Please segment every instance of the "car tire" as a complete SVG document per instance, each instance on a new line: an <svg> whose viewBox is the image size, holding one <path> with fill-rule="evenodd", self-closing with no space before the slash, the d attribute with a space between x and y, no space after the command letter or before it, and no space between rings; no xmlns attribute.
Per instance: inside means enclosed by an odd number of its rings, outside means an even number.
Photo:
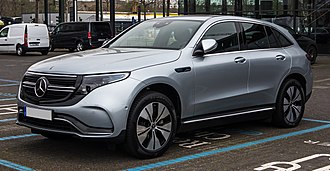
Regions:
<svg viewBox="0 0 330 171"><path fill-rule="evenodd" d="M307 52L311 57L311 64L314 64L316 62L317 54L317 50L315 46L309 46L307 50Z"/></svg>
<svg viewBox="0 0 330 171"><path fill-rule="evenodd" d="M17 45L16 49L16 53L18 56L22 56L26 54L26 52L23 47L22 45Z"/></svg>
<svg viewBox="0 0 330 171"><path fill-rule="evenodd" d="M175 135L176 131L177 122L175 109L171 101L168 97L163 94L154 91L150 91L142 94L135 100L130 111L127 123L126 146L127 151L133 155L139 158L153 158L162 155L169 147Z"/></svg>
<svg viewBox="0 0 330 171"><path fill-rule="evenodd" d="M77 42L75 50L78 52L85 50L84 49L83 43L80 41L78 42Z"/></svg>
<svg viewBox="0 0 330 171"><path fill-rule="evenodd" d="M43 55L46 55L50 52L47 50L43 51L41 51L42 56Z"/></svg>
<svg viewBox="0 0 330 171"><path fill-rule="evenodd" d="M274 125L285 128L289 128L297 126L300 122L302 118L304 113L305 103L305 94L302 86L300 82L294 79L289 79L285 81L284 82L279 91L276 101L275 111L273 115L272 121Z"/></svg>
<svg viewBox="0 0 330 171"><path fill-rule="evenodd" d="M52 44L51 45L50 43L49 52L53 52L54 50L54 48Z"/></svg>

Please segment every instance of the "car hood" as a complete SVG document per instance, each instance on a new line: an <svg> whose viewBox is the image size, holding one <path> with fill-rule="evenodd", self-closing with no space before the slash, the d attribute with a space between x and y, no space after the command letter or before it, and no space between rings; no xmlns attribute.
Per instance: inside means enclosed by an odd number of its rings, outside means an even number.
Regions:
<svg viewBox="0 0 330 171"><path fill-rule="evenodd" d="M97 49L81 52L70 54L63 55L45 60L39 62L31 66L27 71L40 72L62 74L78 74L80 75L102 73L117 72L128 71L132 71L147 67L152 66L158 65L164 63L168 63L176 60L179 58L181 51L177 50L144 49L140 48L141 49L130 48L132 49L124 48L116 48L112 49L106 48Z"/></svg>

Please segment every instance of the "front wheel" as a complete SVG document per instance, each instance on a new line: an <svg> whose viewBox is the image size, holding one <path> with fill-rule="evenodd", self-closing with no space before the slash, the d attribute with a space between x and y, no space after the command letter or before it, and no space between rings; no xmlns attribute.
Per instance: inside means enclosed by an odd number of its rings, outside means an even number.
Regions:
<svg viewBox="0 0 330 171"><path fill-rule="evenodd" d="M282 85L279 92L276 102L276 109L273 115L273 121L272 119L273 124L277 125L278 126L288 128L297 126L300 122L302 118L304 113L305 103L305 94L301 84L297 80L293 79L287 79Z"/></svg>
<svg viewBox="0 0 330 171"><path fill-rule="evenodd" d="M129 116L127 126L126 144L128 152L137 157L142 158L151 158L159 156L163 154L169 147L175 135L177 122L176 117L176 113L173 105L171 101L168 97L163 94L156 92L150 91L139 96L132 106Z"/></svg>

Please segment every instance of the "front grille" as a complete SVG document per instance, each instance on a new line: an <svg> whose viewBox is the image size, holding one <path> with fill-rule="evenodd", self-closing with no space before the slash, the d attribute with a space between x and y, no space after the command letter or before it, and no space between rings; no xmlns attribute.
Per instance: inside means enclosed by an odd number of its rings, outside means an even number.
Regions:
<svg viewBox="0 0 330 171"><path fill-rule="evenodd" d="M78 132L72 125L66 122L58 120L55 120L51 121L39 119L33 118L25 117L21 114L20 113L18 120L21 122L30 124L34 126L39 126L37 127L52 129L62 131L74 132Z"/></svg>
<svg viewBox="0 0 330 171"><path fill-rule="evenodd" d="M54 103L63 102L71 98L78 87L80 83L79 79L78 78L80 77L73 75L63 75L47 74L39 73L29 72L24 75L22 82L21 91L21 98L26 101L30 103L39 105L46 104ZM48 86L46 92L42 97L38 97L35 92L36 83L39 78L42 78L40 77L45 77L48 81Z"/></svg>

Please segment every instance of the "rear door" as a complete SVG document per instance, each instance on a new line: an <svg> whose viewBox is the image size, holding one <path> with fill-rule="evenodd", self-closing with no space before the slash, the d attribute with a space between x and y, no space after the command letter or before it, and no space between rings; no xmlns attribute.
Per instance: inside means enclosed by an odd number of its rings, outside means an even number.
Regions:
<svg viewBox="0 0 330 171"><path fill-rule="evenodd" d="M100 47L106 39L111 39L111 30L110 23L106 22L92 22L91 25L91 32L92 30L91 37L91 42L93 46Z"/></svg>
<svg viewBox="0 0 330 171"><path fill-rule="evenodd" d="M40 48L49 47L49 35L48 30L46 26L47 25L41 24L29 24L28 26L27 24L28 42L28 47L31 48Z"/></svg>
<svg viewBox="0 0 330 171"><path fill-rule="evenodd" d="M277 39L279 35L274 34L274 33L270 27L259 24L251 23L241 23L243 32L243 37L245 44L245 49L246 56L250 62L250 72L248 84L248 90L250 99L250 105L252 106L271 105L275 103L276 95L278 87L282 80L289 71L291 63L291 56L281 47L280 43Z"/></svg>
<svg viewBox="0 0 330 171"><path fill-rule="evenodd" d="M0 51L3 52L7 52L8 50L8 39L9 27L5 28L0 31Z"/></svg>

